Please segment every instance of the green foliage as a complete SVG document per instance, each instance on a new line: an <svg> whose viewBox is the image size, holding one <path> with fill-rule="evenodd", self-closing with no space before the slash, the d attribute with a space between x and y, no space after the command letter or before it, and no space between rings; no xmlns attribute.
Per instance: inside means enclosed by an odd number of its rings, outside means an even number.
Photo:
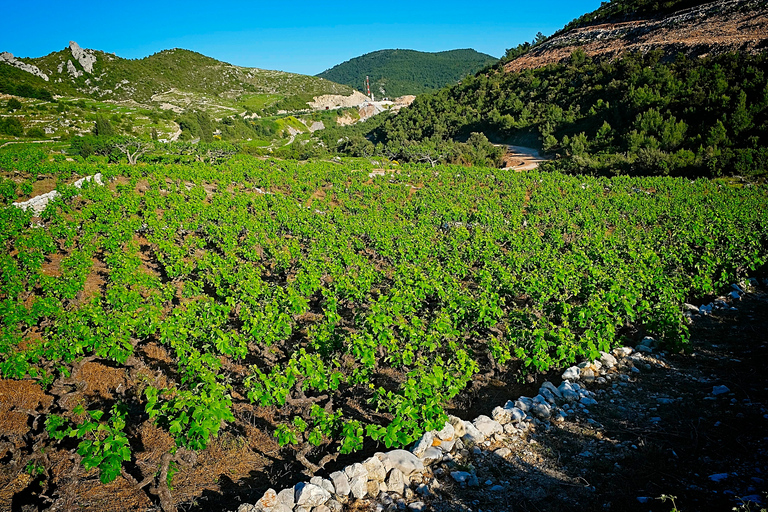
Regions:
<svg viewBox="0 0 768 512"><path fill-rule="evenodd" d="M558 156L552 167L569 172L600 174L719 175L723 174L764 175L768 172L765 162L768 157L768 76L764 71L768 56L729 54L693 60L681 57L673 62L661 62L659 52L645 55L628 54L614 62L593 62L582 52L574 52L570 63L506 74L500 67L467 79L459 85L417 98L413 105L383 122L368 126L365 132L353 132L385 148L436 139L446 141L467 138L473 132L482 132L503 140L511 140L533 132L547 151Z"/></svg>
<svg viewBox="0 0 768 512"><path fill-rule="evenodd" d="M710 2L706 0L611 0L601 2L601 6L595 11L585 14L569 23L563 28L557 34L579 27L604 23L626 21L632 19L640 19L658 17L684 9L695 7Z"/></svg>
<svg viewBox="0 0 768 512"><path fill-rule="evenodd" d="M95 121L93 131L93 135L99 137L107 138L115 136L116 134L114 127L109 119L102 115L97 115Z"/></svg>
<svg viewBox="0 0 768 512"><path fill-rule="evenodd" d="M176 446L201 451L234 420L237 407L247 401L269 409L279 444L320 445L350 453L370 438L389 447L405 445L446 421L445 408L479 374L522 366L529 371L550 371L627 342L621 333L628 324L653 335L669 348L684 349L688 337L683 302L718 292L768 262L768 210L764 186L732 187L715 181L660 177L588 177L536 171L525 173L481 167L384 164L321 162L302 163L229 155L213 162L212 155L229 143L167 144L190 162L134 166L50 161L40 148L0 149L0 166L7 171L69 179L99 172L112 186L57 187L61 195L43 212L41 225L31 226L31 215L16 208L0 208L0 374L7 379L33 379L45 387L68 375L81 358L93 356L118 365L144 357L146 343L160 343L169 356L165 382L133 385L123 393L133 411L143 412L172 436ZM105 481L115 476L129 457L127 416L120 407L99 413L100 401L63 416L49 415L46 425L52 443L75 437L87 467L99 468ZM652 113L628 120L635 130L650 130L659 144L665 139L665 118ZM468 161L488 159L489 143L479 132L471 132L464 143ZM570 151L583 156L590 139L576 134L567 141ZM103 276L103 286L86 296L86 282L95 271ZM348 399L364 404L371 413L362 416L347 409ZM427 149L444 150L439 138L421 142ZM45 263L64 251L53 276ZM147 255L151 256L154 272L147 272Z"/></svg>
<svg viewBox="0 0 768 512"><path fill-rule="evenodd" d="M23 126L18 118L14 117L0 117L0 134L9 135L19 137L24 134L24 130Z"/></svg>
<svg viewBox="0 0 768 512"><path fill-rule="evenodd" d="M23 104L17 99L15 98L10 98L7 102L6 106L9 111L14 111L22 108Z"/></svg>
<svg viewBox="0 0 768 512"><path fill-rule="evenodd" d="M365 92L365 77L369 76L371 91L377 99L385 96L393 98L405 95L416 95L435 90L454 83L496 61L494 57L469 49L430 53L399 49L395 50L382 50L366 54L347 61L317 75L335 82L345 84L358 90Z"/></svg>
<svg viewBox="0 0 768 512"><path fill-rule="evenodd" d="M101 482L105 484L114 481L121 472L123 462L131 460L131 449L125 431L127 411L124 405L116 404L111 408L109 420L100 422L105 413L100 410L87 410L81 405L74 409L74 414L83 417L83 421L74 424L57 415L50 415L46 420L46 428L51 438L61 441L66 437L72 437L80 440L78 445L77 452L82 458L81 463L86 470L98 468Z"/></svg>
<svg viewBox="0 0 768 512"><path fill-rule="evenodd" d="M26 131L26 137L31 138L38 139L42 139L46 138L46 134L43 129L42 129L38 127L33 127Z"/></svg>

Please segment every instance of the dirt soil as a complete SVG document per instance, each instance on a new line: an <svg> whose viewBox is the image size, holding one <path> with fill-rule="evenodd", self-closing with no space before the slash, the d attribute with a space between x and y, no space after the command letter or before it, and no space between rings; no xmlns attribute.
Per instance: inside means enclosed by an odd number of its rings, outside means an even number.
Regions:
<svg viewBox="0 0 768 512"><path fill-rule="evenodd" d="M669 16L652 19L595 25L577 28L552 38L524 55L508 63L505 67L505 71L517 71L542 67L548 64L567 61L575 49L582 48L588 56L612 59L628 52L639 52L644 54L651 50L662 49L665 55L675 56L679 53L694 57L735 51L753 53L764 51L768 46L768 11L765 0L720 0L701 6L681 11Z"/></svg>

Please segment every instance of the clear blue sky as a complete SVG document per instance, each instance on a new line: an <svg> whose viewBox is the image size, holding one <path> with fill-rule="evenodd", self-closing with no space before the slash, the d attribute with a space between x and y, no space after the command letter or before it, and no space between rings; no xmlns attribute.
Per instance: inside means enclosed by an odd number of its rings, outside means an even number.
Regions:
<svg viewBox="0 0 768 512"><path fill-rule="evenodd" d="M299 1L273 2L223 0L203 2L196 0L180 3L165 1L86 1L73 2L28 0L24 2L5 2L0 32L0 51L9 51L19 57L38 57L63 48L73 39L83 47L112 52L124 58L141 58L161 50L176 47L188 49L237 65L315 74L351 58L380 49L397 48L430 51L470 48L499 57L509 48L533 38L538 31L549 35L573 19L598 7L601 0L458 1L320 2Z"/></svg>

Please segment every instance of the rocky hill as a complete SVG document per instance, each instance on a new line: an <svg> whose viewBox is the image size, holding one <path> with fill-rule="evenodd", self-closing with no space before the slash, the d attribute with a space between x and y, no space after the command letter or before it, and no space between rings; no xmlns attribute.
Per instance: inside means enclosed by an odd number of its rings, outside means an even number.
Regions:
<svg viewBox="0 0 768 512"><path fill-rule="evenodd" d="M633 51L645 54L652 50L660 50L669 60L681 53L692 58L731 52L756 53L768 49L768 0L718 0L669 13L646 9L628 11L617 8L633 2L609 2L595 12L586 15L523 55L505 64L505 70L510 71L537 68L553 63L566 62L575 50L581 49L590 57L613 59L624 53Z"/></svg>
<svg viewBox="0 0 768 512"><path fill-rule="evenodd" d="M235 66L191 51L180 49L165 50L142 59L125 59L109 53L82 48L72 40L63 50L38 58L18 58L7 52L0 54L0 92L15 94L19 87L61 95L87 98L103 101L131 102L177 110L197 105L216 104L233 107L232 103L250 95L273 95L275 100L295 96L309 97L330 94L347 96L353 93L352 88L320 78L284 72Z"/></svg>
<svg viewBox="0 0 768 512"><path fill-rule="evenodd" d="M363 90L366 76L370 79L371 92L378 98L385 97L393 98L406 95L415 95L438 89L447 85L455 84L465 76L474 73L498 59L468 48L434 53L397 49L387 49L366 54L352 59L323 72L316 76Z"/></svg>

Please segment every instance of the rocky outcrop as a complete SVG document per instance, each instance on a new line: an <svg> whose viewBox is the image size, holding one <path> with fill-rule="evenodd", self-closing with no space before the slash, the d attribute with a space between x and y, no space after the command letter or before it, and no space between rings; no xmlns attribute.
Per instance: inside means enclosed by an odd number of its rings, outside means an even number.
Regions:
<svg viewBox="0 0 768 512"><path fill-rule="evenodd" d="M0 55L0 61L15 67L39 77L46 81L49 81L49 77L38 68L34 65L28 64L15 58L10 52L2 52Z"/></svg>
<svg viewBox="0 0 768 512"><path fill-rule="evenodd" d="M517 71L542 67L548 64L567 61L575 50L582 49L590 57L613 59L627 52L646 53L653 50L661 50L665 55L672 56L682 53L692 58L735 51L756 53L768 50L768 0L718 0L695 8L686 9L664 17L615 23L607 23L577 28L551 38L522 56L506 64L505 71Z"/></svg>
<svg viewBox="0 0 768 512"><path fill-rule="evenodd" d="M67 69L69 73L73 78L77 78L83 75L83 71L79 71L74 65L71 60L68 60L66 64Z"/></svg>
<svg viewBox="0 0 768 512"><path fill-rule="evenodd" d="M90 74L93 73L93 65L96 61L96 57L93 52L82 48L74 41L69 41L69 47L75 60L80 64L85 72Z"/></svg>

